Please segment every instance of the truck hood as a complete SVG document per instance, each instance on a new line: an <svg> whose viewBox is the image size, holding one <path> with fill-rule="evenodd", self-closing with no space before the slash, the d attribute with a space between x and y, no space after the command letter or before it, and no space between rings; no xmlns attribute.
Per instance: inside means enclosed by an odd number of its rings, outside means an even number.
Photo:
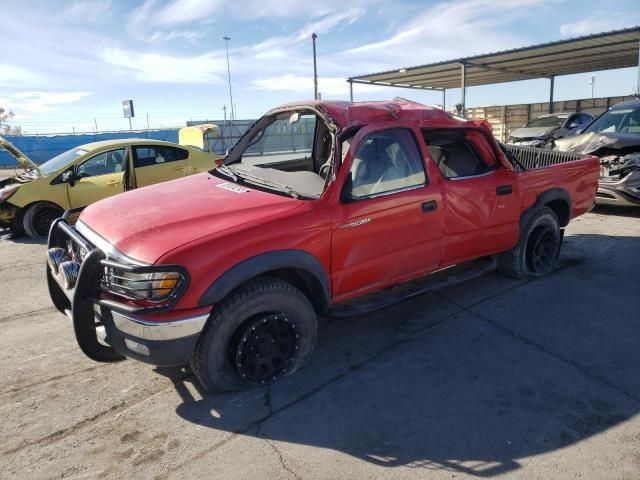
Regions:
<svg viewBox="0 0 640 480"><path fill-rule="evenodd" d="M196 240L249 222L256 223L270 216L290 210L304 204L305 201L257 190L225 181L208 173L203 173L123 193L88 206L83 212L79 220L123 254L136 260L153 264L163 255L180 246Z"/></svg>
<svg viewBox="0 0 640 480"><path fill-rule="evenodd" d="M636 134L610 133L600 133L592 132L557 140L556 139L554 148L557 150L575 153L581 153L588 154L593 153L601 149L614 150L623 150L635 147L640 147L640 135Z"/></svg>
<svg viewBox="0 0 640 480"><path fill-rule="evenodd" d="M542 138L547 136L560 128L553 126L551 127L525 127L517 129L510 133L510 137L518 139L527 138L535 139L536 138Z"/></svg>
<svg viewBox="0 0 640 480"><path fill-rule="evenodd" d="M40 175L42 175L37 165L33 162L23 153L7 140L0 135L0 146L10 153L24 169L32 169Z"/></svg>

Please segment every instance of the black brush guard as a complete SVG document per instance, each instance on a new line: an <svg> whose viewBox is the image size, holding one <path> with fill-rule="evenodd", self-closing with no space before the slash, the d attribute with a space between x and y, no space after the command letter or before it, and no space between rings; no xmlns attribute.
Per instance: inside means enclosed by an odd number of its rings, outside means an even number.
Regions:
<svg viewBox="0 0 640 480"><path fill-rule="evenodd" d="M82 257L80 269L73 290L67 290L59 282L47 262L47 280L50 296L56 308L72 320L76 339L82 351L90 358L97 361L116 361L124 358L110 347L102 344L98 340L96 329L102 322L110 321L111 313L104 310L113 310L130 314L159 312L169 310L174 307L180 296L189 285L189 275L183 267L176 265L148 266L134 266L107 260L103 251L95 247L73 227L68 222L68 218L75 210L70 210L52 223L49 234L47 248L64 248L72 259L74 255L67 248L67 241L70 240L85 253ZM106 266L131 273L140 274L171 271L178 272L181 276L181 282L164 304L151 306L138 306L110 299L102 298L101 282ZM98 304L98 312L94 306Z"/></svg>

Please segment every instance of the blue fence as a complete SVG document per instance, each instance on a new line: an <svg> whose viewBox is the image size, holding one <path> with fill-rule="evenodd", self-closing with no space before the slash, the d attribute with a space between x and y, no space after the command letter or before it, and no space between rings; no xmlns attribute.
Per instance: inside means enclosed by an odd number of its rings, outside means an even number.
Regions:
<svg viewBox="0 0 640 480"><path fill-rule="evenodd" d="M54 135L47 136L41 135L8 136L4 137L37 164L42 163L65 151L91 142L115 139L138 138L146 138L173 142L178 143L178 129L163 129L161 130L150 130L80 134ZM0 166L15 166L17 161L7 152L0 149Z"/></svg>

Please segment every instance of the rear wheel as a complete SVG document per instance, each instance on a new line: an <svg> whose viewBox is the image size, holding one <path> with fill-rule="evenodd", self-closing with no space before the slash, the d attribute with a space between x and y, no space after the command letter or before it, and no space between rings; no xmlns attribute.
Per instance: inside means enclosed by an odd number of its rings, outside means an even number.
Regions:
<svg viewBox="0 0 640 480"><path fill-rule="evenodd" d="M48 236L50 227L54 220L62 216L64 212L61 208L54 204L47 202L39 202L29 206L25 211L22 223L24 230L30 238L40 238Z"/></svg>
<svg viewBox="0 0 640 480"><path fill-rule="evenodd" d="M556 265L563 237L557 217L553 211L546 207L541 207L532 216L521 232L518 244L513 249L498 255L498 267L502 274L515 278L522 278L526 276L543 276L552 270Z"/></svg>
<svg viewBox="0 0 640 480"><path fill-rule="evenodd" d="M281 377L293 373L307 361L313 352L317 335L317 321L315 312L310 302L304 294L287 282L274 277L263 277L239 288L220 304L216 306L199 341L191 361L192 370L206 390L221 392L271 383Z"/></svg>

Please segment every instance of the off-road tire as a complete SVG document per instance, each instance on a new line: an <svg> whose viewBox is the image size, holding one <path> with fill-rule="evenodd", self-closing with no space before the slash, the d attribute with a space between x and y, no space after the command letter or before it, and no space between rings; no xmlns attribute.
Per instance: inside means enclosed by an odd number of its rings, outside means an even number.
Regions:
<svg viewBox="0 0 640 480"><path fill-rule="evenodd" d="M215 307L198 342L190 362L191 369L205 390L212 392L222 392L246 388L255 384L247 381L241 377L233 360L233 340L243 325L261 315L282 312L295 329L296 337L296 351L286 369L277 376L289 375L305 364L313 353L317 336L317 318L311 302L302 292L286 281L274 277L264 276L251 281L232 292L228 297Z"/></svg>
<svg viewBox="0 0 640 480"><path fill-rule="evenodd" d="M521 231L517 245L512 249L497 255L498 270L504 275L514 278L523 278L527 276L542 276L553 270L557 262L564 232L560 230L558 218L555 213L547 207L540 207L530 218ZM554 244L548 249L552 250L550 260L541 268L536 268L532 263L533 252L532 248L539 236L543 233L548 236L549 242Z"/></svg>
<svg viewBox="0 0 640 480"><path fill-rule="evenodd" d="M22 223L24 230L29 237L36 239L47 237L51 223L57 218L63 215L63 210L55 204L48 202L38 202L31 205L25 210Z"/></svg>

